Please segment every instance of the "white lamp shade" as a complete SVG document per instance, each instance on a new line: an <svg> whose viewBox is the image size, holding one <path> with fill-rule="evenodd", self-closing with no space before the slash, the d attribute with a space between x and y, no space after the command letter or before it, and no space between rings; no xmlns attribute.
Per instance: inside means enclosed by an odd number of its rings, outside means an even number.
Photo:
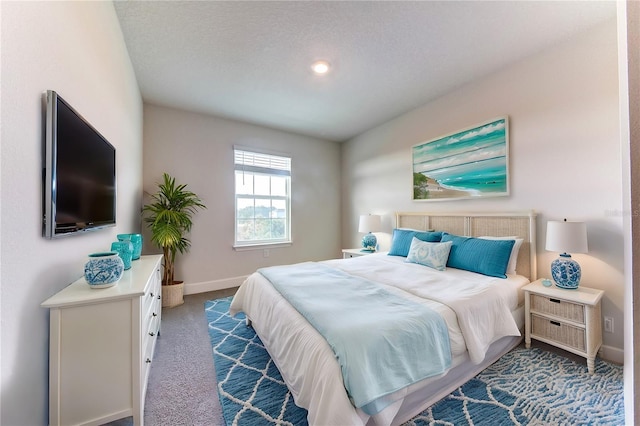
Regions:
<svg viewBox="0 0 640 426"><path fill-rule="evenodd" d="M552 221L547 221L546 250L551 251L565 253L584 253L588 252L586 225L584 222Z"/></svg>
<svg viewBox="0 0 640 426"><path fill-rule="evenodd" d="M381 228L381 217L378 215L361 215L359 221L358 232L362 233L375 232L379 231Z"/></svg>

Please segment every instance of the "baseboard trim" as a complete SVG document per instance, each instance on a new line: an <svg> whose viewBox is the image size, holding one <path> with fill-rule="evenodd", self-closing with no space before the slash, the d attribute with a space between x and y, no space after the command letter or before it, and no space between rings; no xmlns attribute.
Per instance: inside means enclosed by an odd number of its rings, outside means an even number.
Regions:
<svg viewBox="0 0 640 426"><path fill-rule="evenodd" d="M598 352L598 356L603 359L609 361L622 365L624 364L624 350L616 347L602 345Z"/></svg>
<svg viewBox="0 0 640 426"><path fill-rule="evenodd" d="M226 289L238 287L243 283L247 276L241 276L237 277L227 278L226 279L210 281L195 283L185 283L184 288L184 293L185 295L201 293Z"/></svg>

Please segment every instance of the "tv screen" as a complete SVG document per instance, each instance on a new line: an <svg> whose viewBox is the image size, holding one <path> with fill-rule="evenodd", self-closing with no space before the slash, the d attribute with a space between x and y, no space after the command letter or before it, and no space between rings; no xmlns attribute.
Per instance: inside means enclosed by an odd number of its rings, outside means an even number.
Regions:
<svg viewBox="0 0 640 426"><path fill-rule="evenodd" d="M53 238L116 225L116 187L115 148L88 122L53 90L46 91L44 152L43 235L48 238Z"/></svg>

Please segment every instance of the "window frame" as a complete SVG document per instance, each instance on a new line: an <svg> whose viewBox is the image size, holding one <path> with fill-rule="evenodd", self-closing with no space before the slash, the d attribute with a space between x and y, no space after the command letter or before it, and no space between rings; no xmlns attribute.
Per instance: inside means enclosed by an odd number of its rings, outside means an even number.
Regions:
<svg viewBox="0 0 640 426"><path fill-rule="evenodd" d="M234 146L234 243L233 248L237 251L264 249L272 247L290 246L292 244L291 229L291 165L292 159L290 155L280 153L270 152L248 147ZM278 239L256 239L239 241L239 227L238 200L254 200L254 207L257 200L285 201L285 237ZM250 175L253 180L257 175L273 177L286 177L285 184L285 195L273 195L270 188L268 195L256 194L254 186L252 194L238 194L238 170ZM238 163L238 154L243 155L249 155L248 160L243 156L241 163ZM253 221L257 219L254 212Z"/></svg>

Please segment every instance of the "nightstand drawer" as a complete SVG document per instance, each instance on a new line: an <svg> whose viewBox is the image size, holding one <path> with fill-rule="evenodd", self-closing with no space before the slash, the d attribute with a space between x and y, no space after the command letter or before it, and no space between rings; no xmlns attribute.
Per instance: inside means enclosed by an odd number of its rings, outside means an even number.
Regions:
<svg viewBox="0 0 640 426"><path fill-rule="evenodd" d="M580 351L586 351L585 340L586 342L585 329L577 327L571 325L532 314L531 317L531 331L532 335L551 340L576 349Z"/></svg>
<svg viewBox="0 0 640 426"><path fill-rule="evenodd" d="M581 324L585 324L585 309L583 304L578 304L559 299L544 296L536 294L531 294L531 304L530 309L536 312L555 316L559 318L569 320Z"/></svg>

